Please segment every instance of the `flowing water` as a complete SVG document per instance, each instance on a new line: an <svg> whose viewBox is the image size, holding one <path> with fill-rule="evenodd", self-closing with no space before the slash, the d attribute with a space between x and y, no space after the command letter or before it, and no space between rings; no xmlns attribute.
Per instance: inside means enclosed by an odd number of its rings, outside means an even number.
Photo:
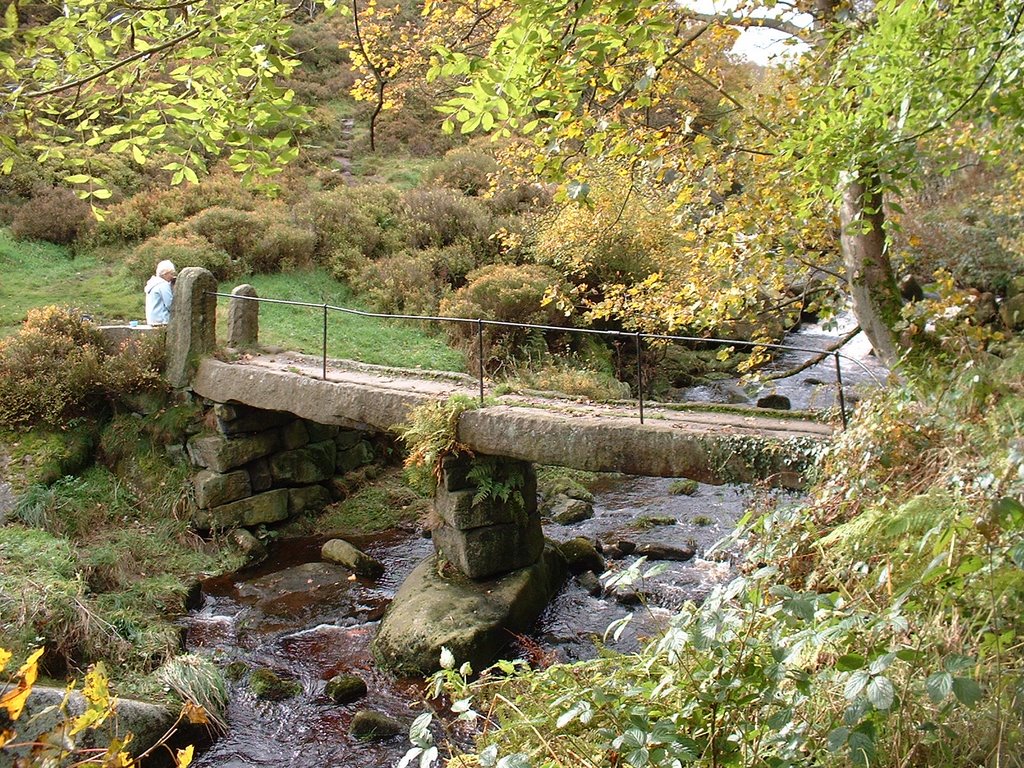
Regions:
<svg viewBox="0 0 1024 768"><path fill-rule="evenodd" d="M281 702L258 701L244 680L230 683L229 731L194 763L217 768L260 768L264 766L372 768L394 765L408 746L404 735L376 743L361 743L347 734L354 711L369 707L408 723L424 709L421 681L396 680L375 670L368 647L384 609L412 568L432 551L432 544L414 531L395 530L375 537L351 541L386 565L385 576L375 582L351 576L346 569L319 561L320 539L295 539L275 543L270 558L256 568L206 581L203 607L188 618L188 649L212 655L223 666L237 660L253 668L266 667L301 684L301 694ZM594 518L572 525L545 524L545 536L560 542L580 535L621 550L653 543L667 550L696 550L696 556L686 562L667 561L665 571L638 584L630 600L608 595L593 596L571 578L539 621L528 642L549 658L568 662L594 656L596 643L610 623L632 612L635 619L612 647L626 652L657 632L674 610L688 600L700 600L717 584L734 576L735 550L714 545L729 534L753 496L752 488L700 485L694 495L674 495L668 479L608 476L595 491ZM757 396L772 392L787 396L795 408L827 408L835 401L834 364L828 360L794 377L774 383ZM341 672L357 674L368 683L368 696L352 704L337 706L324 695L324 682ZM867 370L844 363L844 382L850 395L885 372L867 356L861 358ZM790 337L795 344L824 349L837 335L813 326ZM693 388L691 399L715 400L722 393L714 388ZM775 364L786 370L807 357L788 353ZM621 569L637 559L634 554L608 563L612 570ZM864 353L863 343L844 352Z"/></svg>
<svg viewBox="0 0 1024 768"><path fill-rule="evenodd" d="M348 736L348 727L355 710L369 707L408 723L424 710L421 681L393 679L375 670L368 647L384 608L413 566L432 551L432 543L412 531L397 531L351 541L386 565L386 574L377 582L352 577L346 569L319 560L320 539L294 539L275 543L271 557L256 568L205 581L204 605L188 618L188 649L212 655L221 666L238 660L253 668L266 667L301 684L301 694L281 702L261 701L253 695L244 679L230 684L229 731L194 763L219 768L255 768L265 766L368 768L393 765L407 749L404 737L367 745ZM538 623L530 638L549 658L570 661L594 656L595 644L609 623L633 611L635 620L612 647L631 651L641 638L653 635L676 607L686 600L703 598L713 585L733 575L733 553L727 549L708 556L709 548L730 531L752 495L749 489L700 485L693 496L670 494L671 479L609 476L595 495L595 517L573 525L545 525L545 534L558 542L581 535L607 544L629 541L638 546L648 542L681 549L696 548L697 556L686 562L668 562L666 571L638 585L646 605L625 605L613 596L593 597L571 578ZM357 674L369 684L368 696L353 704L337 706L323 694L326 681L341 672ZM608 563L618 570L637 558L632 556Z"/></svg>

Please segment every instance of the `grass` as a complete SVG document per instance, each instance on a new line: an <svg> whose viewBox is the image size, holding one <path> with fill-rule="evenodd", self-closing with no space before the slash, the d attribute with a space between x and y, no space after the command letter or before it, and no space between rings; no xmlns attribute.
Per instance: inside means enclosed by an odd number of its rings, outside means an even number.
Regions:
<svg viewBox="0 0 1024 768"><path fill-rule="evenodd" d="M357 485L347 498L326 508L321 515L296 521L289 526L289 534L329 534L360 535L384 531L404 523L413 522L426 513L429 507L429 500L408 485L400 468L390 467L371 478L367 475L365 484Z"/></svg>
<svg viewBox="0 0 1024 768"><path fill-rule="evenodd" d="M106 253L107 261L90 254L71 255L67 248L40 242L15 241L8 230L0 227L0 338L13 334L21 325L29 309L54 304L73 304L99 321L122 321L143 316L143 293L123 277L116 263L116 252ZM332 312L329 319L329 356L374 364L451 371L465 370L465 359L421 324L413 322L387 321ZM323 270L285 274L249 276L221 284L225 293L245 281L253 285L261 296L365 309L348 287L334 280ZM261 309L261 342L312 354L322 351L322 315L317 309L263 305ZM222 329L227 300L220 300Z"/></svg>
<svg viewBox="0 0 1024 768"><path fill-rule="evenodd" d="M337 359L349 359L372 364L449 371L465 371L464 356L448 347L441 338L430 334L424 324L416 321L387 321L332 311L328 316L328 356ZM272 275L253 275L220 284L220 292L229 293L236 286L246 282L254 286L259 296L284 300L322 303L362 310L366 309L348 287L334 280L323 270ZM320 355L322 350L323 314L319 308L260 304L260 344ZM219 299L219 316L226 317L227 299Z"/></svg>
<svg viewBox="0 0 1024 768"><path fill-rule="evenodd" d="M105 262L90 254L71 254L67 248L41 242L23 242L15 240L7 228L0 228L0 272L3 276L0 286L0 339L17 331L30 309L51 304L72 304L102 320L122 320L143 317L143 298L141 287L135 288L121 274L117 264Z"/></svg>

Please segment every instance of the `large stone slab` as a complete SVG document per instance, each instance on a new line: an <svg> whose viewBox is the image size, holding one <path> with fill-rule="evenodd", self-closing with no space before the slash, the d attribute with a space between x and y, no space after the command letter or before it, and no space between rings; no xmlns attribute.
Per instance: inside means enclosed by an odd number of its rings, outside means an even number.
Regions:
<svg viewBox="0 0 1024 768"><path fill-rule="evenodd" d="M256 345L258 341L259 325L259 302L252 299L258 296L254 287L248 284L243 284L236 287L232 292L232 299L229 299L227 321L227 346L244 349Z"/></svg>
<svg viewBox="0 0 1024 768"><path fill-rule="evenodd" d="M206 510L201 511L197 516L197 525L208 530L255 526L283 521L289 517L289 489L277 489Z"/></svg>
<svg viewBox="0 0 1024 768"><path fill-rule="evenodd" d="M270 471L275 484L309 484L324 481L333 477L335 470L336 447L332 439L298 449L279 453L270 458Z"/></svg>
<svg viewBox="0 0 1024 768"><path fill-rule="evenodd" d="M190 439L187 446L189 455L194 464L219 472L224 473L260 458L267 456L274 452L279 446L279 436L275 430L251 435L228 438L222 435L199 435Z"/></svg>
<svg viewBox="0 0 1024 768"><path fill-rule="evenodd" d="M244 470L240 470L227 473L221 473L208 470L202 470L196 474L193 480L197 505L202 509L208 509L241 499L251 495L252 491L249 473Z"/></svg>
<svg viewBox="0 0 1024 768"><path fill-rule="evenodd" d="M436 556L430 557L417 566L400 588L382 620L372 647L375 658L385 668L402 675L426 676L440 668L441 647L449 648L459 665L467 660L477 672L494 662L509 641L511 632L523 632L530 628L557 592L565 576L565 561L555 547L548 546L539 560L530 567L485 582L475 582L449 569L440 574Z"/></svg>
<svg viewBox="0 0 1024 768"><path fill-rule="evenodd" d="M535 514L521 522L485 526L466 530L459 530L444 524L431 533L437 551L472 579L484 579L531 565L536 562L543 549L544 541L539 516Z"/></svg>
<svg viewBox="0 0 1024 768"><path fill-rule="evenodd" d="M231 403L225 404L219 403L214 405L214 413L217 419L218 429L223 433L230 436L242 434L266 431L281 426L294 420L295 416L281 411L270 411L248 407L243 405Z"/></svg>
<svg viewBox="0 0 1024 768"><path fill-rule="evenodd" d="M329 491L322 485L311 485L301 487L289 489L289 516L294 517L302 514L320 512L332 501Z"/></svg>

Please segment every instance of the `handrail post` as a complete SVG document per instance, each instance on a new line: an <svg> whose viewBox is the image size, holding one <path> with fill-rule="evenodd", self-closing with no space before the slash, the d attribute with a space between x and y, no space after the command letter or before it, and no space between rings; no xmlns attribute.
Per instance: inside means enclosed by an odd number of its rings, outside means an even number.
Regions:
<svg viewBox="0 0 1024 768"><path fill-rule="evenodd" d="M480 405L483 406L484 402L484 353L483 330L483 324L482 319L478 318L477 323L478 351L479 398Z"/></svg>
<svg viewBox="0 0 1024 768"><path fill-rule="evenodd" d="M641 334L638 330L635 335L636 370L637 378L637 384L639 407L639 415L641 426L644 422L644 407L643 384L641 356Z"/></svg>
<svg viewBox="0 0 1024 768"><path fill-rule="evenodd" d="M843 386L841 370L841 361L838 349L834 354L838 400L841 413L841 421L844 432L847 427L848 423L845 407L845 398L843 390Z"/></svg>
<svg viewBox="0 0 1024 768"><path fill-rule="evenodd" d="M325 301L323 305L323 326L322 349L322 376L323 380L327 381L327 350L328 328L328 305Z"/></svg>

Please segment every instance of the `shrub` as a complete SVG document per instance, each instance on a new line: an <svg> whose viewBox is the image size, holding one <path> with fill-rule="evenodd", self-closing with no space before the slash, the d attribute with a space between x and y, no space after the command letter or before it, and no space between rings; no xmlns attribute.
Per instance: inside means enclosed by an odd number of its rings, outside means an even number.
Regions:
<svg viewBox="0 0 1024 768"><path fill-rule="evenodd" d="M550 205L553 199L553 193L549 187L536 183L521 182L510 185L499 185L492 196L488 199L488 203L493 213L497 215L518 215L529 211L542 209Z"/></svg>
<svg viewBox="0 0 1024 768"><path fill-rule="evenodd" d="M245 257L249 271L260 273L274 273L284 269L307 268L312 265L317 239L316 233L308 226L297 223L282 203L267 203L257 208L253 214L254 226L261 232L251 250Z"/></svg>
<svg viewBox="0 0 1024 768"><path fill-rule="evenodd" d="M203 237L179 225L171 225L159 234L138 245L126 259L126 265L132 277L144 281L152 274L157 263L163 259L171 260L180 269L186 266L199 266L207 269L220 281L239 275L241 265L233 261L227 252L211 243Z"/></svg>
<svg viewBox="0 0 1024 768"><path fill-rule="evenodd" d="M251 251L254 243L261 233L256 229L253 212L219 206L213 206L188 219L186 223L191 231L204 238L216 247L225 251L233 260L240 261Z"/></svg>
<svg viewBox="0 0 1024 768"><path fill-rule="evenodd" d="M62 427L71 419L96 407L106 400L160 386L155 365L156 352L148 348L140 354L133 348L132 353L110 355L104 354L99 331L73 308L51 306L30 311L23 327L18 334L0 342L0 423L12 427L24 427L37 422Z"/></svg>
<svg viewBox="0 0 1024 768"><path fill-rule="evenodd" d="M252 194L242 186L238 179L228 174L215 174L202 180L200 184L175 187L164 187L143 192L118 205L112 207L103 221L97 224L93 236L93 242L97 244L113 244L137 241L152 236L167 224L181 222L203 210L216 206L241 210L251 210L256 204Z"/></svg>
<svg viewBox="0 0 1024 768"><path fill-rule="evenodd" d="M310 199L296 208L296 217L300 223L311 226L317 234L316 258L339 279L347 279L358 273L367 259L377 258L397 249L400 238L395 210L398 204L397 194L389 188L374 186L357 187L342 187L313 195Z"/></svg>
<svg viewBox="0 0 1024 768"><path fill-rule="evenodd" d="M441 293L441 287L432 270L432 263L420 253L404 251L366 264L353 281L353 287L366 298L377 311L388 313L421 314L436 314Z"/></svg>
<svg viewBox="0 0 1024 768"><path fill-rule="evenodd" d="M471 244L463 240L444 247L436 248L428 248L420 251L421 258L430 263L432 273L438 281L454 289L461 288L466 282L466 276L476 268L480 266Z"/></svg>
<svg viewBox="0 0 1024 768"><path fill-rule="evenodd" d="M565 318L552 304L543 305L543 299L549 287L560 282L560 277L554 270L538 265L516 266L499 264L484 267L469 274L467 285L442 301L439 309L443 315L545 325L564 325ZM485 367L494 370L514 360L523 358L530 344L546 353L547 345L541 332L526 329L486 326L483 331ZM447 330L452 342L465 350L473 366L478 364L477 330L472 324L450 324Z"/></svg>
<svg viewBox="0 0 1024 768"><path fill-rule="evenodd" d="M70 190L59 188L51 188L40 191L17 210L13 217L11 227L13 235L19 239L35 239L63 245L72 243L91 226L93 219L89 205L80 199Z"/></svg>
<svg viewBox="0 0 1024 768"><path fill-rule="evenodd" d="M467 196L479 196L490 189L492 176L498 171L498 165L493 156L478 148L467 146L451 150L445 154L444 158L430 167L425 174L425 180L435 185L456 190Z"/></svg>
<svg viewBox="0 0 1024 768"><path fill-rule="evenodd" d="M487 210L480 201L466 197L452 190L439 188L410 190L403 195L403 215L406 220L410 245L417 248L444 247L462 241L467 241L481 248L486 248L488 239L493 231L493 223Z"/></svg>

